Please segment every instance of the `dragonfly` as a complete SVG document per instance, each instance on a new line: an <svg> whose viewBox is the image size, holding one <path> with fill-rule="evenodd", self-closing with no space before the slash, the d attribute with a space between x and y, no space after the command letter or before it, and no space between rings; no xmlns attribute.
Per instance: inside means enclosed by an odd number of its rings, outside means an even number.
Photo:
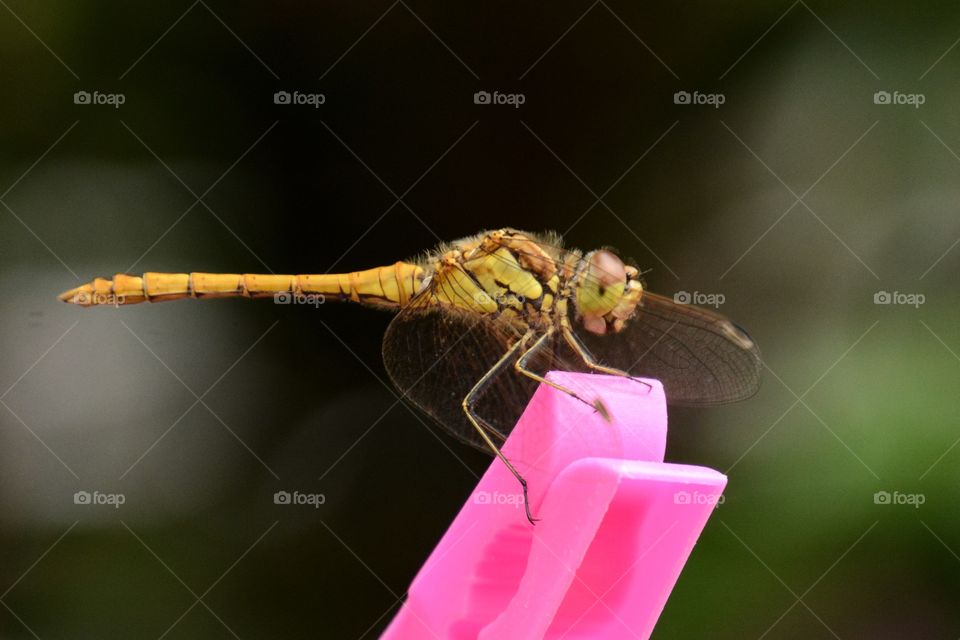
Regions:
<svg viewBox="0 0 960 640"><path fill-rule="evenodd" d="M440 246L417 259L349 273L299 275L147 272L139 276L119 274L110 279L100 278L60 294L60 300L82 306L117 306L188 298L271 297L281 303L300 300L352 302L397 313L386 328L382 351L385 369L401 394L457 439L497 456L520 483L528 521L535 522L527 500L527 482L500 449L538 386L545 384L588 404L607 418L602 400L589 401L578 391L544 377L549 370L581 371L632 378L644 386L643 377L661 381L669 404L701 406L722 404L750 398L759 389L761 362L758 347L745 331L720 314L647 291L639 268L623 261L611 248L585 252L565 247L559 235L504 228L483 232Z"/></svg>

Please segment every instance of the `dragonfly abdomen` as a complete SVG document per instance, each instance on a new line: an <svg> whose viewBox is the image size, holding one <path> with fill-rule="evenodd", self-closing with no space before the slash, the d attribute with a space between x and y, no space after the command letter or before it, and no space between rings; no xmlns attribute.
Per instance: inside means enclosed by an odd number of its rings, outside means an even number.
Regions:
<svg viewBox="0 0 960 640"><path fill-rule="evenodd" d="M246 297L251 298L291 295L317 295L336 300L349 301L381 307L399 307L406 303L419 289L424 276L422 267L414 264L399 262L393 265L341 274L312 274L290 275L257 274L167 273L148 272L139 277L119 273L111 279L100 278L60 294L60 300L82 306L112 305L112 306L190 298Z"/></svg>

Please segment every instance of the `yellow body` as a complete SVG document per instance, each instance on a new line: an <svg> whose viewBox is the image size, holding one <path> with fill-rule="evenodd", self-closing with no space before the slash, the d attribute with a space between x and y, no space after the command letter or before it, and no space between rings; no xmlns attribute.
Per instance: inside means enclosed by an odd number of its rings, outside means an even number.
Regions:
<svg viewBox="0 0 960 640"><path fill-rule="evenodd" d="M527 326L567 323L572 300L587 329L595 333L618 332L636 308L643 291L635 270L615 261L620 271L612 276L606 264L611 256L603 251L583 255L573 250L561 250L547 240L507 228L465 238L442 248L419 263L400 262L387 266L341 274L288 275L248 274L170 273L147 272L140 276L118 274L111 279L99 278L61 294L59 299L82 306L114 306L189 298L258 297L314 295L333 300L350 301L376 307L398 309L417 298L417 304L448 306L475 313L499 315Z"/></svg>
<svg viewBox="0 0 960 640"><path fill-rule="evenodd" d="M83 306L132 304L146 301L155 302L185 298L247 297L253 298L274 296L286 293L296 295L321 295L328 298L360 302L376 306L395 307L404 305L418 290L423 278L423 269L417 265L399 262L394 265L341 274L291 275L185 273L144 273L142 277L118 274L112 279L97 278L91 282L65 292L59 296L61 300Z"/></svg>

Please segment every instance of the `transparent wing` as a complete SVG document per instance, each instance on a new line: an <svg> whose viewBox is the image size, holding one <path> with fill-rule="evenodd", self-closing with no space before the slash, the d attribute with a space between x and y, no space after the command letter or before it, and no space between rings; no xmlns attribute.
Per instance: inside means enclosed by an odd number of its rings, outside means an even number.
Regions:
<svg viewBox="0 0 960 640"><path fill-rule="evenodd" d="M461 403L474 385L486 374L520 337L522 332L509 323L478 314L413 302L393 319L387 329L383 344L384 363L393 382L406 398L433 418L447 431L460 440L488 452L488 448L464 413ZM535 390L536 383L517 373L510 365L492 381L476 406L476 411L493 428L495 441L501 441L512 429Z"/></svg>
<svg viewBox="0 0 960 640"><path fill-rule="evenodd" d="M577 334L584 344L602 364L624 370L634 376L655 378L662 381L669 403L679 405L709 405L738 401L754 395L759 388L761 362L758 348L746 333L721 315L695 306L678 304L660 295L644 292L639 308L621 333L600 336L578 329Z"/></svg>

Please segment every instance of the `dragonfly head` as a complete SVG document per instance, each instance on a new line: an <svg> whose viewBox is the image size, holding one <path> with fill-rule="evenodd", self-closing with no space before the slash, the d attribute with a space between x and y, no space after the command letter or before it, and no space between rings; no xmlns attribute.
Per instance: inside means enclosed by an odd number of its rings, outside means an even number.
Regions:
<svg viewBox="0 0 960 640"><path fill-rule="evenodd" d="M617 255L606 249L589 252L582 260L575 277L576 305L582 324L586 330L599 335L619 332L633 313L640 299L643 289L638 270L631 266L625 265Z"/></svg>

